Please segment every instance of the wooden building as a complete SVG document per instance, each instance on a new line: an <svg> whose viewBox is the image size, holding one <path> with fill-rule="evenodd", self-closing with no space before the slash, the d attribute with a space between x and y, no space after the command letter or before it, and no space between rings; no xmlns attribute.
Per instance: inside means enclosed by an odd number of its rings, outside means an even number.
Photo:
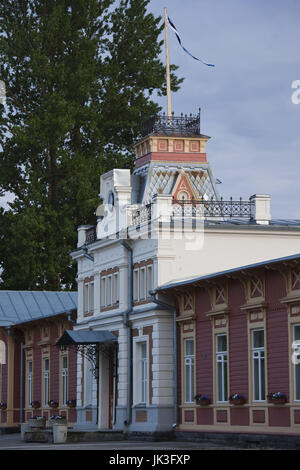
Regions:
<svg viewBox="0 0 300 470"><path fill-rule="evenodd" d="M232 433L239 438L243 435L261 435L299 436L300 432L300 254L228 270L162 286L156 291L177 305L178 351L178 418L176 430L182 433Z"/></svg>
<svg viewBox="0 0 300 470"><path fill-rule="evenodd" d="M76 421L76 411L73 407L75 403L77 374L76 365L76 354L73 350L62 351L56 346L56 342L66 329L70 330L76 319L77 305L77 292L58 292L0 291L0 428L15 428L21 423L36 415L48 418L56 413L67 416L69 424Z"/></svg>

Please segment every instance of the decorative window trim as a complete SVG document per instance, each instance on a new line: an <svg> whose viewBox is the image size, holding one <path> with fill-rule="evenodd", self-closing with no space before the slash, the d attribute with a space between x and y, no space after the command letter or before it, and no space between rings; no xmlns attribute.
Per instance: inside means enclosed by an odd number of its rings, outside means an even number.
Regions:
<svg viewBox="0 0 300 470"><path fill-rule="evenodd" d="M222 331L214 331L214 387L215 403L223 405L229 403L229 394L230 386L229 381L230 377L229 372L229 337L227 328ZM224 357L226 353L226 374L227 388L225 396L223 390L224 400L218 400L218 361L218 356ZM221 336L226 336L226 351L217 351L217 338ZM221 364L225 363L223 360Z"/></svg>
<svg viewBox="0 0 300 470"><path fill-rule="evenodd" d="M33 358L32 349L31 351L27 351L25 362L25 371L26 375L25 386L25 401L26 403L25 408L31 407L31 402L33 401L33 397L34 367L34 362ZM31 367L29 367L30 365L31 363Z"/></svg>
<svg viewBox="0 0 300 470"><path fill-rule="evenodd" d="M64 351L60 353L60 364L59 385L59 400L61 404L61 406L66 407L69 393L69 356L67 351ZM64 367L64 361L65 357L67 361L67 367Z"/></svg>
<svg viewBox="0 0 300 470"><path fill-rule="evenodd" d="M189 405L196 402L194 402L196 382L196 360L195 347L196 347L194 335L187 334L183 336L182 343L182 375L183 379L182 388L183 405ZM190 392L190 401L187 400L187 378L186 374L187 366L192 370L194 376L190 376L191 386L192 384L193 388ZM193 341L193 354L186 354L186 341ZM188 358L188 363L187 361Z"/></svg>
<svg viewBox="0 0 300 470"><path fill-rule="evenodd" d="M211 306L211 310L206 313L207 316L212 318L216 315L227 315L231 312L228 306L228 283L227 282L223 283L215 283L208 288L210 298Z"/></svg>
<svg viewBox="0 0 300 470"><path fill-rule="evenodd" d="M46 352L48 353L43 353L42 358L42 406L48 406L48 403L50 399L50 376L51 378L50 371L50 364L51 366L50 355L48 351ZM48 360L48 370L45 369L45 361Z"/></svg>
<svg viewBox="0 0 300 470"><path fill-rule="evenodd" d="M251 373L252 378L251 383L252 381L252 391L251 398L253 403L266 403L267 394L266 389L267 385L266 364L266 333L264 328L259 328L255 327L251 329L250 347L251 349L251 369L252 375ZM264 392L265 390L264 398L260 398L256 399L255 396L255 388L254 365L254 361L258 359L259 369L259 373L260 370L262 359L264 364ZM264 343L263 347L254 347L254 334L263 330L264 338ZM260 373L258 378L259 382L259 394L261 394L262 388L260 381ZM261 354L263 351L263 357Z"/></svg>

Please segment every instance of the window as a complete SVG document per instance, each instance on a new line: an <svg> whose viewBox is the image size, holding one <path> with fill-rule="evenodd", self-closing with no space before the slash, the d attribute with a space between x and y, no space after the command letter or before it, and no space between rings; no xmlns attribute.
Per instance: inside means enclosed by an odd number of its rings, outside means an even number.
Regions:
<svg viewBox="0 0 300 470"><path fill-rule="evenodd" d="M216 335L216 361L217 383L217 402L224 402L228 400L228 390L227 367L227 359L228 361L227 352L227 335L223 334L224 335Z"/></svg>
<svg viewBox="0 0 300 470"><path fill-rule="evenodd" d="M134 374L133 381L134 385L133 392L133 400L135 404L141 404L145 405L148 401L148 375L149 377L148 369L149 365L148 358L148 341L139 339L140 340L135 341L134 352Z"/></svg>
<svg viewBox="0 0 300 470"><path fill-rule="evenodd" d="M144 342L140 344L140 370L141 392L141 403L146 403L147 401L147 393L148 373L148 369L147 348L147 344L148 343Z"/></svg>
<svg viewBox="0 0 300 470"><path fill-rule="evenodd" d="M68 396L68 357L66 356L62 356L62 404L65 405L67 404Z"/></svg>
<svg viewBox="0 0 300 470"><path fill-rule="evenodd" d="M88 282L85 282L84 285L84 314L91 313L94 311L94 282L92 281Z"/></svg>
<svg viewBox="0 0 300 470"><path fill-rule="evenodd" d="M253 397L254 401L261 401L265 400L265 362L264 339L264 330L254 330L252 333L252 346L253 380Z"/></svg>
<svg viewBox="0 0 300 470"><path fill-rule="evenodd" d="M84 406L91 406L92 404L93 381L93 367L90 361L86 358L84 358L84 373L85 377L84 384Z"/></svg>
<svg viewBox="0 0 300 470"><path fill-rule="evenodd" d="M300 400L300 325L294 325L294 332L293 339L294 337L293 348L293 353L294 375L294 379L295 385L294 383L295 391L295 400Z"/></svg>
<svg viewBox="0 0 300 470"><path fill-rule="evenodd" d="M49 358L44 358L44 366L43 364L44 372L44 405L47 405L49 401L50 385L50 363Z"/></svg>
<svg viewBox="0 0 300 470"><path fill-rule="evenodd" d="M31 360L27 362L27 402L29 406L31 406L32 398L33 385L32 376L33 369L32 365L32 361Z"/></svg>
<svg viewBox="0 0 300 470"><path fill-rule="evenodd" d="M119 303L119 272L105 276L101 276L100 293L100 300L101 308L113 307L116 308Z"/></svg>
<svg viewBox="0 0 300 470"><path fill-rule="evenodd" d="M134 302L144 301L150 298L149 290L150 292L153 288L153 265L143 266L139 268L134 269L133 274L133 296Z"/></svg>
<svg viewBox="0 0 300 470"><path fill-rule="evenodd" d="M186 339L184 342L184 359L185 381L185 403L190 403L194 402L194 339Z"/></svg>
<svg viewBox="0 0 300 470"><path fill-rule="evenodd" d="M0 364L5 364L6 362L6 358L5 349L6 351L5 343L4 341L0 340Z"/></svg>

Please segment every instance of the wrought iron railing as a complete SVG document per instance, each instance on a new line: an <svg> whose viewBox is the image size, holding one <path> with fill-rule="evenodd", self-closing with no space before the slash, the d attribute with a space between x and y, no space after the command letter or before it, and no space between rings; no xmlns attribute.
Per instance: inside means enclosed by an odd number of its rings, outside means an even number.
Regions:
<svg viewBox="0 0 300 470"><path fill-rule="evenodd" d="M142 137L151 134L176 135L187 135L187 136L200 134L200 112L196 115L189 114L191 115L189 116L181 114L181 116L167 116L166 114L154 116L147 120L142 123Z"/></svg>
<svg viewBox="0 0 300 470"><path fill-rule="evenodd" d="M142 223L150 221L152 217L152 204L150 203L146 205L142 205L135 209L131 212L131 216L130 225L136 226L142 224Z"/></svg>
<svg viewBox="0 0 300 470"><path fill-rule="evenodd" d="M241 199L234 201L231 197L229 201L221 198L218 200L211 199L206 201L204 198L200 200L190 200L186 201L178 200L173 200L169 214L165 214L172 220L184 218L201 218L205 219L214 218L228 219L237 218L245 218L252 219L254 216L254 211L255 205L253 200L245 201ZM153 221L153 213L154 203L149 203L149 204L132 207L130 208L128 222L128 227L138 227L145 223L149 223ZM97 240L96 227L94 226L87 229L86 234L86 244L92 243Z"/></svg>
<svg viewBox="0 0 300 470"><path fill-rule="evenodd" d="M218 200L210 199L212 200L204 200L203 198L199 201L189 201L173 200L173 216L182 216L189 217L201 216L205 218L215 217L224 218L252 218L254 213L254 201L243 201L242 198L235 202L231 197L229 201L222 198Z"/></svg>

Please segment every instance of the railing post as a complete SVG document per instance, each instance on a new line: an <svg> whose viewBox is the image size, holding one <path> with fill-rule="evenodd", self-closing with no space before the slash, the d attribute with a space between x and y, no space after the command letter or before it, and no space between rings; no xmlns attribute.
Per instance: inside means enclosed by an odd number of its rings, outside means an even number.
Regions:
<svg viewBox="0 0 300 470"><path fill-rule="evenodd" d="M254 203L254 212L253 217L255 221L257 224L268 225L270 222L271 218L270 207L270 203L271 197L268 195L252 195L250 198L250 202Z"/></svg>

